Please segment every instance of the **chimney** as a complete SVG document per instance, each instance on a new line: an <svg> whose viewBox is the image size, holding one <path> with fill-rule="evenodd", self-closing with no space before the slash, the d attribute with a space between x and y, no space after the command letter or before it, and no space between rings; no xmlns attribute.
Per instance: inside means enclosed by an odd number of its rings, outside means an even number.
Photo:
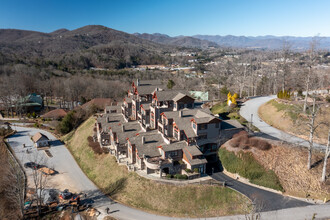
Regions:
<svg viewBox="0 0 330 220"><path fill-rule="evenodd" d="M145 144L145 137L143 135L142 138L141 136L142 144Z"/></svg>
<svg viewBox="0 0 330 220"><path fill-rule="evenodd" d="M139 83L139 79L137 79L137 86L139 86L140 82Z"/></svg>
<svg viewBox="0 0 330 220"><path fill-rule="evenodd" d="M122 123L122 132L125 132L125 127Z"/></svg>
<svg viewBox="0 0 330 220"><path fill-rule="evenodd" d="M181 109L179 112L179 117L181 118L183 115L183 113Z"/></svg>

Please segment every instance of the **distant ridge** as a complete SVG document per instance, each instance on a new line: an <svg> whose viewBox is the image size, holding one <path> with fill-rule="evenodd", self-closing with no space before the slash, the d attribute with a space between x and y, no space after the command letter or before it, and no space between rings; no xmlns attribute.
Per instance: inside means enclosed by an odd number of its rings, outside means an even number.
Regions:
<svg viewBox="0 0 330 220"><path fill-rule="evenodd" d="M134 33L135 36L152 41L158 43L162 44L169 45L184 47L198 48L205 49L212 47L216 48L220 46L217 43L206 40L188 36L183 36L171 37L165 34L156 33L152 34L142 33L144 34Z"/></svg>
<svg viewBox="0 0 330 220"><path fill-rule="evenodd" d="M301 37L283 36L279 37L270 35L253 37L249 36L237 36L229 35L225 36L215 35L195 35L192 37L204 40L206 40L217 43L219 46L228 47L244 48L265 49L270 49L275 50L283 48L283 41L285 40L289 42L291 46L291 49L296 50L305 50L309 48L311 40L314 38L312 37ZM330 37L319 37L319 43L318 48L323 49L330 50Z"/></svg>

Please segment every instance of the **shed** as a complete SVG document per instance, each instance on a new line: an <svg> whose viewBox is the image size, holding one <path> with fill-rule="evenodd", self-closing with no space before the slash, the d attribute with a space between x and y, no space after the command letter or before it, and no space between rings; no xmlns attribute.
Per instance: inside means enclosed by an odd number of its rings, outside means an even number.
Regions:
<svg viewBox="0 0 330 220"><path fill-rule="evenodd" d="M34 142L36 147L38 148L39 147L44 147L49 146L49 141L48 137L43 134L39 132L37 133L32 137L32 141Z"/></svg>

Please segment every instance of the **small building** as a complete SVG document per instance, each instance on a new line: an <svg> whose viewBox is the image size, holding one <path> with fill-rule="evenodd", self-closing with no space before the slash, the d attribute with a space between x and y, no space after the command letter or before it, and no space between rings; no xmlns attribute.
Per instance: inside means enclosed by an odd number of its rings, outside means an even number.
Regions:
<svg viewBox="0 0 330 220"><path fill-rule="evenodd" d="M49 141L48 137L43 134L39 132L35 134L32 138L32 140L37 148L40 147L44 147L49 146Z"/></svg>
<svg viewBox="0 0 330 220"><path fill-rule="evenodd" d="M49 119L58 120L64 118L67 114L68 113L64 110L62 109L56 109L52 110L48 112L41 116L42 118Z"/></svg>

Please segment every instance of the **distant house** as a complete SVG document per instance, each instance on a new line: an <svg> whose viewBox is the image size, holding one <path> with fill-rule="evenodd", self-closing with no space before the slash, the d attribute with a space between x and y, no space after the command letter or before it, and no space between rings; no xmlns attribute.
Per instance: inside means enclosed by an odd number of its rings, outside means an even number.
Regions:
<svg viewBox="0 0 330 220"><path fill-rule="evenodd" d="M20 100L19 101L19 105L23 107L24 108L26 112L38 112L42 110L44 106L42 97L41 96L34 93L32 93L25 97Z"/></svg>
<svg viewBox="0 0 330 220"><path fill-rule="evenodd" d="M67 115L67 112L65 110L61 109L57 109L50 111L41 116L42 118L49 119L54 119L56 120L61 119Z"/></svg>
<svg viewBox="0 0 330 220"><path fill-rule="evenodd" d="M32 140L37 148L40 147L44 147L49 146L49 141L48 137L43 134L39 132L35 134L32 138Z"/></svg>

